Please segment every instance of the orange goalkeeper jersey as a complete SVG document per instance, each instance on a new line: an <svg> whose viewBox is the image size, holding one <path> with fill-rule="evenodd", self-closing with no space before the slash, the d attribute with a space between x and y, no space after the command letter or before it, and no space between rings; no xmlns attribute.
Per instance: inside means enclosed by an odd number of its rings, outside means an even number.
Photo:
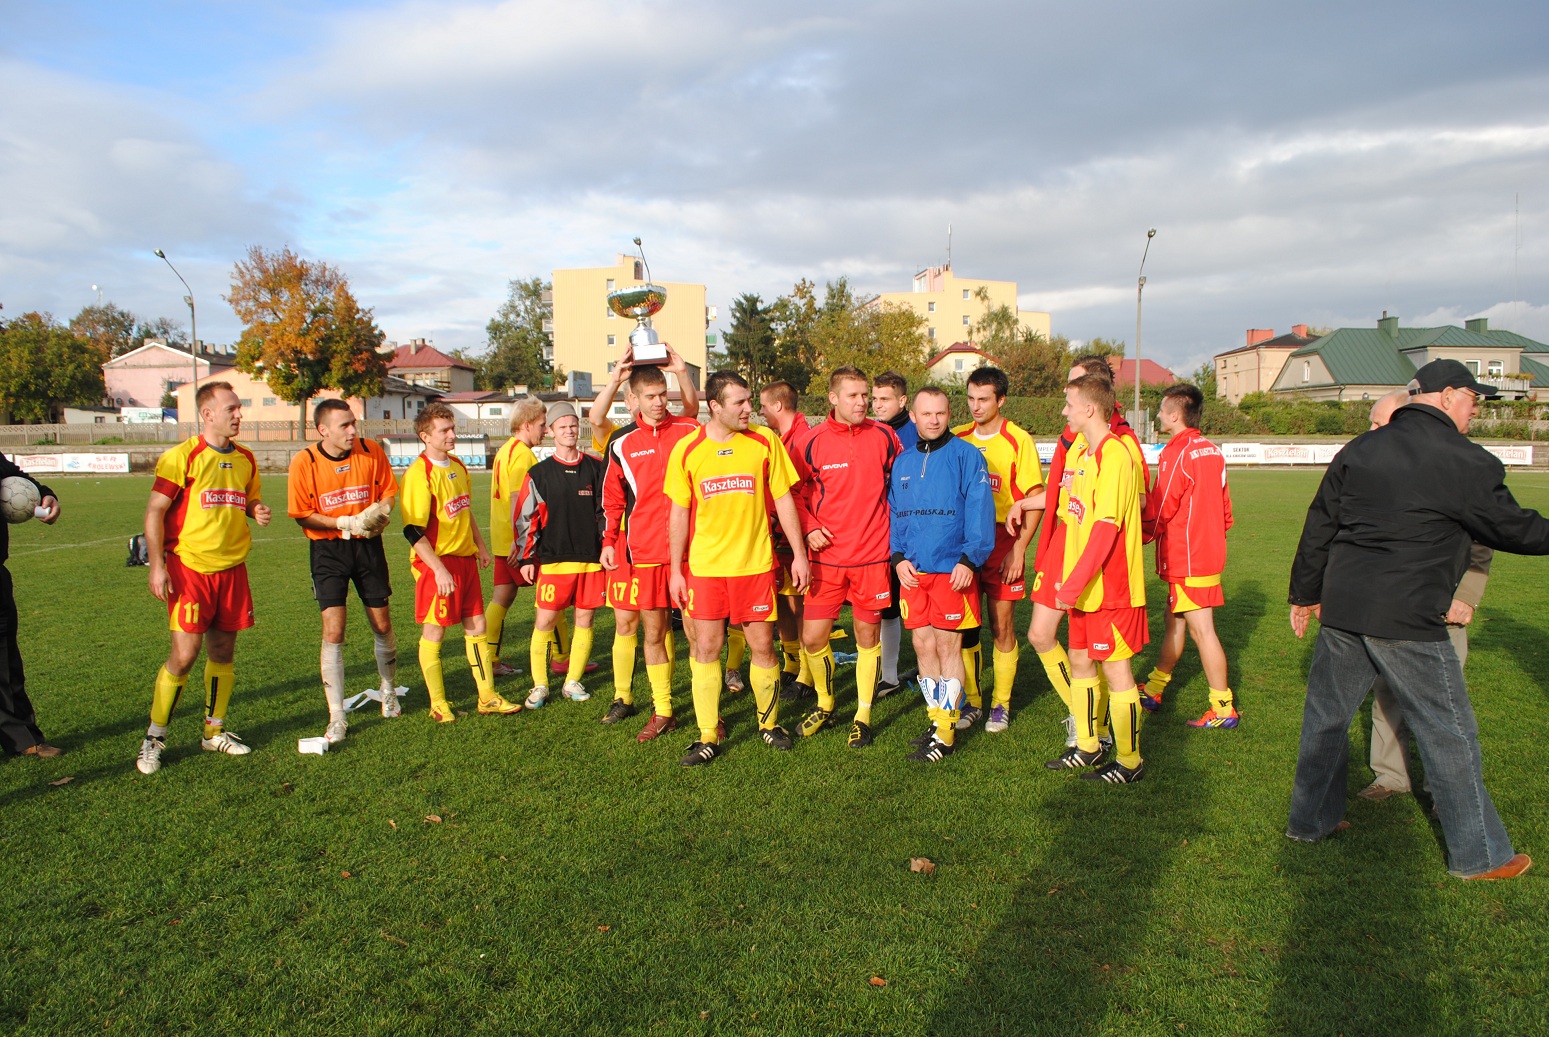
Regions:
<svg viewBox="0 0 1549 1037"><path fill-rule="evenodd" d="M287 512L291 518L301 519L316 513L336 518L358 514L378 501L398 495L398 486L388 458L380 444L359 436L348 455L335 459L324 452L321 444L314 444L293 457L289 469ZM302 527L307 537L315 540L338 539L343 535L338 529L316 529Z"/></svg>

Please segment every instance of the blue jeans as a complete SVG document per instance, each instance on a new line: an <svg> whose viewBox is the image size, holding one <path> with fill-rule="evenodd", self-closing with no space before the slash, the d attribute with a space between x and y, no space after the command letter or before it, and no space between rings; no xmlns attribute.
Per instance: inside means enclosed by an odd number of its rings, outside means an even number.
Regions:
<svg viewBox="0 0 1549 1037"><path fill-rule="evenodd" d="M1485 873L1506 863L1515 853L1484 784L1476 720L1465 687L1461 665L1449 640L1431 642L1389 640L1322 626L1310 670L1287 837L1311 842L1329 835L1344 816L1349 755L1348 730L1353 717L1379 674L1392 689L1419 749L1447 845L1451 874L1464 877Z"/></svg>

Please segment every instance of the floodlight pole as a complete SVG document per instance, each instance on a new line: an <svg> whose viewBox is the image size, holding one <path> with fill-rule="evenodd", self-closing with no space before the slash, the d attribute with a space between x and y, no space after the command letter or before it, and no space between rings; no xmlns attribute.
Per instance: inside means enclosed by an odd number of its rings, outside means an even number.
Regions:
<svg viewBox="0 0 1549 1037"><path fill-rule="evenodd" d="M191 339L190 350L192 362L192 388L197 394L198 382L198 371L197 367L198 353L198 346L195 304L192 289L166 256L162 249L154 249L154 254L165 262L183 284L188 293L184 298L190 311L191 325ZM190 397L190 408L194 415L194 422L198 421L197 413L194 409L194 404Z"/></svg>
<svg viewBox="0 0 1549 1037"><path fill-rule="evenodd" d="M1157 231L1153 228L1148 230L1145 247L1139 270L1137 289L1137 325L1135 341L1135 403L1134 408L1137 420L1139 420L1141 405L1141 343L1142 321L1142 300L1146 279L1143 274L1144 264L1147 257L1151 240Z"/></svg>

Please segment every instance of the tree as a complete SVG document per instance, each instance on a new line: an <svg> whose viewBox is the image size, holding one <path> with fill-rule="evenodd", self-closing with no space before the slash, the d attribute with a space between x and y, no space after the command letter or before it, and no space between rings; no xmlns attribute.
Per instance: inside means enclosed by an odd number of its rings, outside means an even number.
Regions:
<svg viewBox="0 0 1549 1037"><path fill-rule="evenodd" d="M99 305L84 306L69 323L69 329L77 338L90 342L103 352L107 358L117 357L137 347L140 343L135 340L136 317L132 313L117 306L111 302Z"/></svg>
<svg viewBox="0 0 1549 1037"><path fill-rule="evenodd" d="M772 380L787 379L801 392L806 392L815 375L821 384L829 370L851 364L872 375L891 368L915 383L923 379L929 344L925 334L926 320L910 308L877 304L875 297L857 297L845 277L826 285L821 303L817 299L815 284L805 279L797 283L789 296L782 296L769 309L775 340L775 358L771 368Z"/></svg>
<svg viewBox="0 0 1549 1037"><path fill-rule="evenodd" d="M504 389L515 385L552 386L553 365L544 356L550 337L544 329L544 323L552 318L552 302L545 302L544 295L551 290L551 284L537 277L511 280L508 285L508 295L486 327L487 350L476 362L476 380L479 387L485 389Z"/></svg>
<svg viewBox="0 0 1549 1037"><path fill-rule="evenodd" d="M779 297L768 309L776 342L774 360L770 371L771 381L782 380L790 382L800 394L805 392L817 363L814 353L813 335L818 319L818 307L814 284L803 277L788 295Z"/></svg>
<svg viewBox="0 0 1549 1037"><path fill-rule="evenodd" d="M236 356L236 366L245 373L261 376L278 397L300 407L303 426L306 421L306 403L322 389L336 389L345 397L379 395L388 360L378 351L384 338L369 309L362 309L350 291L346 277L334 267L302 259L287 248L271 253L256 245L249 248L246 262L235 263L228 301L244 325Z"/></svg>
<svg viewBox="0 0 1549 1037"><path fill-rule="evenodd" d="M59 409L65 405L86 406L101 404L105 389L101 364L108 358L93 344L77 337L46 313L29 312L0 328L0 403L9 410L13 418L26 422L45 422L57 418Z"/></svg>
<svg viewBox="0 0 1549 1037"><path fill-rule="evenodd" d="M1216 366L1213 360L1207 360L1187 379L1200 389L1207 402L1215 399L1217 394Z"/></svg>
<svg viewBox="0 0 1549 1037"><path fill-rule="evenodd" d="M732 304L732 326L723 339L724 349L715 355L713 363L738 372L757 388L778 380L770 376L777 362L776 337L772 321L771 307L765 307L759 294L743 293Z"/></svg>
<svg viewBox="0 0 1549 1037"><path fill-rule="evenodd" d="M1059 397L1067 381L1073 355L1064 336L1047 337L1024 326L1015 311L1008 305L990 306L970 330L973 342L986 353L994 357L1008 378L1010 396ZM981 301L989 302L987 291L979 288Z"/></svg>
<svg viewBox="0 0 1549 1037"><path fill-rule="evenodd" d="M1124 340L1110 340L1099 337L1094 337L1083 345L1078 352L1082 355L1092 355L1104 357L1114 357L1122 360L1125 354L1126 346Z"/></svg>
<svg viewBox="0 0 1549 1037"><path fill-rule="evenodd" d="M140 348L148 338L162 339L167 345L182 349L189 349L189 339L179 320L167 317L159 317L149 322L140 322L133 333L131 348Z"/></svg>

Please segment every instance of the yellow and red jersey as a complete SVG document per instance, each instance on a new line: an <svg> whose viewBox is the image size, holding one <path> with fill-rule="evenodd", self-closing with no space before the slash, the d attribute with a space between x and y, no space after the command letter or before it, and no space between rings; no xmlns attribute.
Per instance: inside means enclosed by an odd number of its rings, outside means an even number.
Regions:
<svg viewBox="0 0 1549 1037"><path fill-rule="evenodd" d="M786 450L770 429L754 426L722 442L713 441L702 427L675 443L667 462L664 488L668 500L691 510L691 535L687 568L700 577L737 577L771 572L774 560L768 517L768 502L789 494L797 478Z"/></svg>
<svg viewBox="0 0 1549 1037"><path fill-rule="evenodd" d="M174 501L164 520L164 545L189 568L202 573L217 573L245 562L252 541L246 512L250 504L260 501L260 481L253 453L233 441L224 452L208 445L201 434L166 451L157 462L153 489Z"/></svg>
<svg viewBox="0 0 1549 1037"><path fill-rule="evenodd" d="M1143 513L1145 539L1156 541L1157 573L1166 581L1180 581L1189 577L1216 576L1224 571L1227 547L1226 534L1233 522L1225 462L1221 450L1196 429L1186 428L1171 438L1159 457L1156 485L1148 496Z"/></svg>
<svg viewBox="0 0 1549 1037"><path fill-rule="evenodd" d="M450 456L444 464L438 464L423 453L407 468L403 478L400 509L403 523L422 527L433 550L439 556L471 556L478 553L474 537L470 478L467 469L456 456ZM411 562L417 557L411 546L410 554Z"/></svg>
<svg viewBox="0 0 1549 1037"><path fill-rule="evenodd" d="M334 518L358 514L379 500L398 495L398 486L389 460L380 444L363 437L357 437L349 454L337 460L324 452L320 444L311 446L293 457L289 467L287 511L291 518L301 519L316 513ZM339 539L343 534L337 529L316 529L302 527L307 537L316 540Z"/></svg>
<svg viewBox="0 0 1549 1037"><path fill-rule="evenodd" d="M514 543L512 502L527 473L538 460L532 448L514 436L497 451L492 468L490 522L490 548L493 555L504 558L510 554Z"/></svg>
<svg viewBox="0 0 1549 1037"><path fill-rule="evenodd" d="M1077 435L1067 456L1059 499L1059 519L1065 524L1064 551L1059 598L1086 612L1143 606L1145 602L1140 505L1141 473L1132 453L1120 435L1109 431L1095 447L1090 447L1083 436ZM1098 559L1084 557L1095 536L1097 545L1112 536L1112 544ZM1104 523L1113 527L1113 531L1098 529Z"/></svg>
<svg viewBox="0 0 1549 1037"><path fill-rule="evenodd" d="M973 422L953 428L954 434L979 450L986 462L995 505L995 520L998 525L1004 524L1013 503L1041 488L1044 482L1035 441L1026 431L1008 420L1002 419L999 430L987 437L981 435Z"/></svg>

